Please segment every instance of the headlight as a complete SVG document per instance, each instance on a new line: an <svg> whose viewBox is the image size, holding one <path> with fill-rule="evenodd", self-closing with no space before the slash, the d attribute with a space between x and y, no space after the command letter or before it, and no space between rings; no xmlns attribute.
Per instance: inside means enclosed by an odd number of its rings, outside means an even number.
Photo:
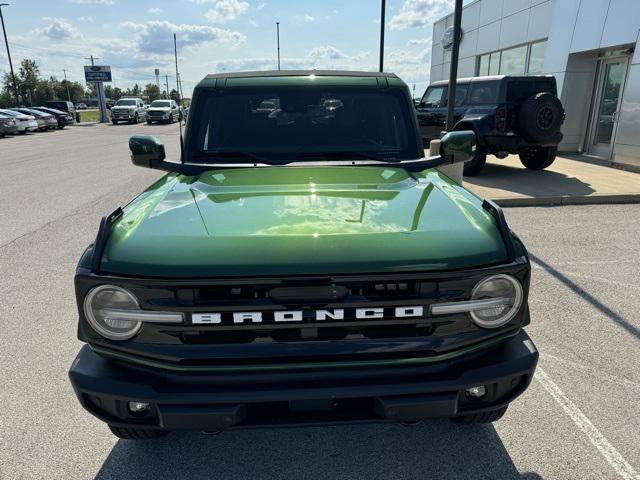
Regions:
<svg viewBox="0 0 640 480"><path fill-rule="evenodd" d="M522 304L523 296L523 292L522 287L518 280L511 276L502 274L489 277L480 281L473 290L471 300L480 303L486 300L486 306L482 308L470 310L470 314L474 322L478 325L485 328L497 328L509 322L516 314Z"/></svg>
<svg viewBox="0 0 640 480"><path fill-rule="evenodd" d="M120 287L112 285L101 285L90 290L84 301L84 313L90 325L101 335L108 339L122 341L134 337L139 331L143 322L160 323L183 323L183 313L142 310L135 296L130 292Z"/></svg>
<svg viewBox="0 0 640 480"><path fill-rule="evenodd" d="M136 335L141 327L141 322L112 316L113 310L135 312L140 310L137 299L131 293L124 289L116 286L108 285L105 285L93 288L85 298L84 305L84 311L87 319L92 327L103 336L112 340L125 340L131 338Z"/></svg>
<svg viewBox="0 0 640 480"><path fill-rule="evenodd" d="M498 274L483 279L474 287L470 300L436 304L431 306L431 315L442 315L460 313L469 313L473 321L479 326L485 328L498 328L509 322L516 314L522 304L523 298L523 290L519 281L510 275Z"/></svg>

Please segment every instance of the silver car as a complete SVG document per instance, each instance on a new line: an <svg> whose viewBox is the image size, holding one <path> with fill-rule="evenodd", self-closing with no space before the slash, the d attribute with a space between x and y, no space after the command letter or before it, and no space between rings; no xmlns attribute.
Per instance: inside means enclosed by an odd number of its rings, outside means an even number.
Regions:
<svg viewBox="0 0 640 480"><path fill-rule="evenodd" d="M17 133L24 134L29 131L30 132L37 131L39 127L34 115L26 115L20 112L12 110L6 109L0 109L0 113L13 117L16 122L17 126Z"/></svg>
<svg viewBox="0 0 640 480"><path fill-rule="evenodd" d="M44 131L52 129L57 129L57 120L54 115L29 108L25 108L22 107L18 108L13 108L11 109L17 111L26 115L33 115L38 123L39 127L39 130Z"/></svg>

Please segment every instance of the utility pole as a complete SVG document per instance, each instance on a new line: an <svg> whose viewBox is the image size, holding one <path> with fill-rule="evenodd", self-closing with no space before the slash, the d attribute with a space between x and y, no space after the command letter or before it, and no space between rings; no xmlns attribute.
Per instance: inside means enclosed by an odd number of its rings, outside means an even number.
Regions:
<svg viewBox="0 0 640 480"><path fill-rule="evenodd" d="M169 93L169 88L168 75L165 75L166 94L168 100L170 98Z"/></svg>
<svg viewBox="0 0 640 480"><path fill-rule="evenodd" d="M68 101L71 101L70 93L69 88L68 82L66 74L66 69L62 69L62 70L64 74L65 83L68 99Z"/></svg>
<svg viewBox="0 0 640 480"><path fill-rule="evenodd" d="M14 92L16 102L16 106L19 106L20 102L19 97L16 80L15 74L13 68L7 36L6 30L3 17L2 10L2 6L10 6L6 3L0 3L0 21L2 26L6 48L11 74Z"/></svg>
<svg viewBox="0 0 640 480"><path fill-rule="evenodd" d="M280 41L279 28L280 22L276 22L277 32L277 69L281 71L280 54Z"/></svg>
<svg viewBox="0 0 640 480"><path fill-rule="evenodd" d="M445 129L447 132L452 130L454 125L454 115L457 81L458 60L459 54L459 47L461 36L461 21L463 5L462 6L463 0L455 0L454 21L454 33L452 49L449 81L447 111L446 127Z"/></svg>
<svg viewBox="0 0 640 480"><path fill-rule="evenodd" d="M380 40L379 63L379 71L383 73L384 67L384 44L385 26L386 0L381 0L380 36Z"/></svg>

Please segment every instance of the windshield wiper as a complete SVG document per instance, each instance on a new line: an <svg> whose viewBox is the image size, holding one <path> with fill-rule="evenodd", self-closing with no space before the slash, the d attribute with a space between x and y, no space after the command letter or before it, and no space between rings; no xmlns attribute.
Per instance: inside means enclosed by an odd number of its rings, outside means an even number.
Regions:
<svg viewBox="0 0 640 480"><path fill-rule="evenodd" d="M338 158L346 160L355 159L360 159L395 162L399 160L395 157L390 157L383 154L388 152L379 153L350 150L346 150L342 151L329 151L307 152L300 152L295 154L295 158L331 158L333 159ZM390 151L389 154L396 154L397 152Z"/></svg>
<svg viewBox="0 0 640 480"><path fill-rule="evenodd" d="M258 162L263 162L267 163L270 161L266 158L251 152L243 151L203 151L192 154L194 158L236 158L249 159Z"/></svg>

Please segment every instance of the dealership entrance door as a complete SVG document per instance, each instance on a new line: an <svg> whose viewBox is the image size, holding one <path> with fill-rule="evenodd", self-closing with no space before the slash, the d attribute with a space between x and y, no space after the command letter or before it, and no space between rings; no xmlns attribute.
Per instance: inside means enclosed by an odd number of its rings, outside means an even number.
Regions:
<svg viewBox="0 0 640 480"><path fill-rule="evenodd" d="M593 112L589 137L588 153L608 160L612 158L613 150L617 128L623 89L629 62L629 55L615 58L604 58L600 60L598 71L599 71Z"/></svg>

